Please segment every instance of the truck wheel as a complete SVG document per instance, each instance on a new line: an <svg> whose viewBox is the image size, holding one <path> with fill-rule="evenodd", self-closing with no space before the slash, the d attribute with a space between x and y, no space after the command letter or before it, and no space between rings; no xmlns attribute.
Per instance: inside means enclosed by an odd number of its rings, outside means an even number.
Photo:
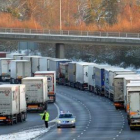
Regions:
<svg viewBox="0 0 140 140"><path fill-rule="evenodd" d="M13 119L12 117L10 124L11 125L13 125Z"/></svg>
<svg viewBox="0 0 140 140"><path fill-rule="evenodd" d="M18 120L17 121L17 116L16 114L14 123L17 124Z"/></svg>
<svg viewBox="0 0 140 140"><path fill-rule="evenodd" d="M23 114L21 112L20 117L20 122L23 122Z"/></svg>
<svg viewBox="0 0 140 140"><path fill-rule="evenodd" d="M134 127L130 126L130 129L133 130L134 130Z"/></svg>

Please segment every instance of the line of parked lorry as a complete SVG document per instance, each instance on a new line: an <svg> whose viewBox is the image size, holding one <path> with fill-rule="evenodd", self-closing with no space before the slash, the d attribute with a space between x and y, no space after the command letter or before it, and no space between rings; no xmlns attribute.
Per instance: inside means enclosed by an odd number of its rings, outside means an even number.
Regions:
<svg viewBox="0 0 140 140"><path fill-rule="evenodd" d="M108 98L113 101L116 109L123 108L125 109L127 113L128 123L133 130L136 127L140 127L140 75L133 71L118 67L115 67L107 65L102 65L94 63L80 62L73 62L67 59L59 59L47 57L35 56L29 56L8 54L10 58L4 58L0 60L0 75L2 81L9 80L11 84L18 84L20 83L25 84L26 89L25 94L34 90L35 86L31 85L37 80L31 81L34 76L43 77L43 76L47 77L48 89L48 93L49 99L55 101L55 83L70 86L82 90L88 90L98 95L104 96ZM27 104L27 109L32 108L42 107L42 106L28 103L30 96L26 96ZM48 73L53 73L54 72L51 77ZM36 87L40 87L37 82ZM36 89L36 94L39 93ZM33 93L29 95L34 95L34 92ZM28 63L27 65L24 63ZM25 81L29 81L26 83Z"/></svg>

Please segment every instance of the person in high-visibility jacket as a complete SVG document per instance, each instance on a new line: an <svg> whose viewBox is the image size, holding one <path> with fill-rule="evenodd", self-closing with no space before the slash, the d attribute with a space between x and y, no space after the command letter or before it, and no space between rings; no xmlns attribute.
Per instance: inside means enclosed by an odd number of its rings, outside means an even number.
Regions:
<svg viewBox="0 0 140 140"><path fill-rule="evenodd" d="M43 111L45 112L40 114L42 121L43 119L46 127L47 129L48 127L49 116L49 112L47 111Z"/></svg>

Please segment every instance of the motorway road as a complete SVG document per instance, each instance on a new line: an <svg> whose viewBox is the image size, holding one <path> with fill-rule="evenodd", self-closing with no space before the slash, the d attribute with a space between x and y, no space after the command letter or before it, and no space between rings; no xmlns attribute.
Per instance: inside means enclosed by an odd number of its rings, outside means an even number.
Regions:
<svg viewBox="0 0 140 140"><path fill-rule="evenodd" d="M69 111L73 113L76 117L77 122L76 124L76 128L61 128L57 129L56 125L49 130L50 131L46 133L36 138L36 139L41 140L96 140L140 140L140 130L131 131L127 123L126 117L126 113L122 110L116 110L112 102L110 101L106 98L95 95L87 91L82 91L68 87L62 86L58 85L60 86L57 86L57 99L56 97L57 102L56 102L60 110ZM36 127L42 127L43 123L40 119L39 113L30 113L29 112L27 121L22 123L17 124L12 126L4 125L0 125L0 134L6 134L20 131ZM50 120L54 119L57 115L57 111L56 107L52 104L49 104Z"/></svg>
<svg viewBox="0 0 140 140"><path fill-rule="evenodd" d="M6 125L0 124L0 135L3 134L7 134L21 131L29 129L38 127L42 127L42 126L44 123L44 121L42 121L40 116L39 114L41 113L31 112L33 113L28 113L27 116L27 120L24 122L12 125L13 126L9 125ZM56 106L53 104L49 104L48 106L48 110L50 113L50 120L52 120L56 118L58 114ZM44 128L45 130L45 125Z"/></svg>
<svg viewBox="0 0 140 140"><path fill-rule="evenodd" d="M112 102L105 98L97 95L92 94L87 91L82 91L68 87L62 86L57 86L57 103L60 108L60 110L70 111L71 112L76 116L77 122L76 128L63 128L57 129L57 127L56 126L47 133L39 138L39 140L47 140L45 139L52 140L116 140L140 140L140 130L131 131L127 123L126 116L125 112L122 110L116 110Z"/></svg>

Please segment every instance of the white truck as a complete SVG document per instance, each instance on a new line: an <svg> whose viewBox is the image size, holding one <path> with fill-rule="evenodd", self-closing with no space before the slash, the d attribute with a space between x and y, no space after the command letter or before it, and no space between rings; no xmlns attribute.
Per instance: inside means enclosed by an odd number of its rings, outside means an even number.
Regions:
<svg viewBox="0 0 140 140"><path fill-rule="evenodd" d="M140 127L140 83L128 83L127 86L127 93L128 99L127 104L128 110L127 114L128 112L127 116L128 120L128 124L130 125L130 129L132 130L138 127Z"/></svg>
<svg viewBox="0 0 140 140"><path fill-rule="evenodd" d="M136 73L130 70L124 69L119 69L121 70L118 69L116 70L110 70L109 73L109 96L110 100L112 100L113 102L114 96L114 77L118 75L128 75L131 74L129 75Z"/></svg>
<svg viewBox="0 0 140 140"><path fill-rule="evenodd" d="M128 77L124 77L124 88L123 86L124 90L123 88L124 95L123 93L124 97L124 108L128 113L127 100L128 102L127 88L127 84L131 82L129 81L140 81L140 75L136 75L138 76L135 76L131 77L133 76Z"/></svg>
<svg viewBox="0 0 140 140"><path fill-rule="evenodd" d="M9 53L11 54L6 54L6 58L11 58L15 60L16 60L18 56L26 56L24 54L16 53Z"/></svg>
<svg viewBox="0 0 140 140"><path fill-rule="evenodd" d="M69 84L71 87L75 87L76 81L76 62L69 62L68 65L68 80Z"/></svg>
<svg viewBox="0 0 140 140"><path fill-rule="evenodd" d="M31 62L31 71L33 77L35 72L40 70L40 62L39 64L41 56L25 56L24 55L23 60L27 60Z"/></svg>
<svg viewBox="0 0 140 140"><path fill-rule="evenodd" d="M89 65L88 68L88 89L89 91L94 93L95 91L95 66L99 65L95 63L92 63L92 65Z"/></svg>
<svg viewBox="0 0 140 140"><path fill-rule="evenodd" d="M10 68L11 62L13 59L9 58L0 58L0 81L9 81L10 79L10 72L11 72Z"/></svg>
<svg viewBox="0 0 140 140"><path fill-rule="evenodd" d="M56 72L54 71L39 71L35 72L34 76L37 77L46 77L47 78L48 92L49 101L47 102L53 102L53 104L56 100Z"/></svg>
<svg viewBox="0 0 140 140"><path fill-rule="evenodd" d="M31 62L26 60L12 60L11 63L11 74L10 83L13 84L20 84L21 83L21 79L26 77L30 77L31 75Z"/></svg>
<svg viewBox="0 0 140 140"><path fill-rule="evenodd" d="M49 70L52 71L56 71L56 82L60 81L59 80L59 75L60 75L59 71L60 67L60 63L64 63L71 62L70 60L66 59L50 59L49 64Z"/></svg>
<svg viewBox="0 0 140 140"><path fill-rule="evenodd" d="M40 63L39 61L40 65L40 71L48 71L49 69L49 63L50 59L54 59L53 58L47 57L42 57L39 59Z"/></svg>
<svg viewBox="0 0 140 140"><path fill-rule="evenodd" d="M81 62L77 63L76 64L76 82L75 87L81 90L85 90L88 89L88 66L92 64L91 63Z"/></svg>
<svg viewBox="0 0 140 140"><path fill-rule="evenodd" d="M114 105L116 109L124 108L124 78L127 77L135 77L139 76L135 73L133 74L129 75L131 74L125 75L118 75L114 77L114 99L113 102L114 100Z"/></svg>
<svg viewBox="0 0 140 140"><path fill-rule="evenodd" d="M26 77L28 78L23 78L22 80L22 84L25 84L26 88L26 95L27 107L27 111L42 111L47 109L48 97L47 78L45 77Z"/></svg>
<svg viewBox="0 0 140 140"><path fill-rule="evenodd" d="M26 115L26 106L25 89L25 85L12 85L8 84L10 85L0 85L0 122L1 122L13 125L13 123L15 123L25 121L27 116Z"/></svg>

